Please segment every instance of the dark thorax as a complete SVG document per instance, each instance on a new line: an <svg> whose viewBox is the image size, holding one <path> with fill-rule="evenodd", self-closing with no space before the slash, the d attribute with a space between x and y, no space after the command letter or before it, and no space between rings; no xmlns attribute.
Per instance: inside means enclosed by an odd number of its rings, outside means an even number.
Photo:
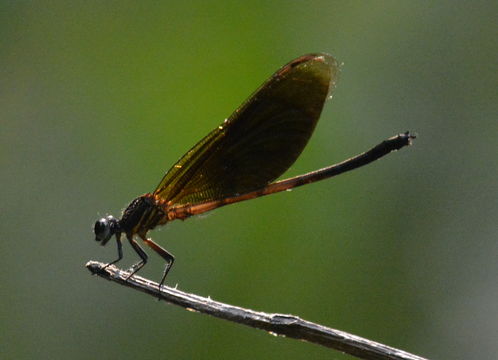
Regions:
<svg viewBox="0 0 498 360"><path fill-rule="evenodd" d="M161 220L165 219L165 214L161 207L156 204L153 197L149 194L145 194L133 200L128 207L124 211L120 223L122 231L129 234L145 234L147 231L152 229L159 224L166 222Z"/></svg>

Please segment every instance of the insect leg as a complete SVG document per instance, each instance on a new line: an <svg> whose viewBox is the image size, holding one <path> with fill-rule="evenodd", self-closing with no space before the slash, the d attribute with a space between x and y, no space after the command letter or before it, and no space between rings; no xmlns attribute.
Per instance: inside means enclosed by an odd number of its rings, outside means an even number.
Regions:
<svg viewBox="0 0 498 360"><path fill-rule="evenodd" d="M110 262L103 267L103 269L107 268L107 267L116 263L120 261L123 257L122 246L121 237L121 233L116 233L116 238L118 254L118 259L114 260L115 261Z"/></svg>
<svg viewBox="0 0 498 360"><path fill-rule="evenodd" d="M146 253L133 238L133 235L131 235L127 234L127 238L130 244L137 254L140 256L141 260L135 264L131 266L131 272L126 279L127 280L134 274L140 270L147 262L148 257Z"/></svg>
<svg viewBox="0 0 498 360"><path fill-rule="evenodd" d="M164 270L162 279L160 283L159 288L160 289L163 284L168 273L173 264L175 259L173 255L150 239L145 238L145 236L142 238L144 242L166 261L166 265Z"/></svg>

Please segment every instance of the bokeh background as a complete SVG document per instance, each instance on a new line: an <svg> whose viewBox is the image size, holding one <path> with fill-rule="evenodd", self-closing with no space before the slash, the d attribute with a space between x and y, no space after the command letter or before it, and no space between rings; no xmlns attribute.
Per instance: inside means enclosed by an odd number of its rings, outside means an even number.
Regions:
<svg viewBox="0 0 498 360"><path fill-rule="evenodd" d="M191 292L260 311L290 313L433 359L494 359L498 350L498 202L497 51L496 2L331 1L207 2L2 1L0 5L0 127L1 152L0 283L0 351L2 359L160 359L352 359L336 351L289 339L273 337L261 331L190 312L90 275L83 265L90 259L109 261L117 256L114 242L103 248L93 240L92 225L99 216L119 213L134 197L153 190L167 169L198 140L217 125L281 65L304 53L321 51L333 54L344 65L334 99L328 102L310 144L286 176L313 170L350 157L397 133L410 130L420 135L414 145L360 170L296 190L227 207L153 231L151 236L178 257L167 283ZM159 280L163 263L153 254L142 275ZM126 243L123 268L138 260Z"/></svg>

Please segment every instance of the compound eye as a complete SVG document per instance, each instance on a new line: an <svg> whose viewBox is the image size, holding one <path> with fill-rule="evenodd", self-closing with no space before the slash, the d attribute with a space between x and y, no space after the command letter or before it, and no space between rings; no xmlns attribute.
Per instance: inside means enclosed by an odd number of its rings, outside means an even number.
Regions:
<svg viewBox="0 0 498 360"><path fill-rule="evenodd" d="M106 218L102 218L95 223L94 228L94 232L96 236L96 241L98 241L107 240L110 236L110 225Z"/></svg>

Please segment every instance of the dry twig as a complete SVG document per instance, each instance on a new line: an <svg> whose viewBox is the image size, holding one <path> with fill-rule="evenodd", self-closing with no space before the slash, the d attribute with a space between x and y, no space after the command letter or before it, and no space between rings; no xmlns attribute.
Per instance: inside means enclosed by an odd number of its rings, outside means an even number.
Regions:
<svg viewBox="0 0 498 360"><path fill-rule="evenodd" d="M92 273L111 281L143 292L173 304L178 305L188 310L208 314L220 318L264 330L272 334L306 341L335 349L362 359L373 360L427 360L418 356L338 330L304 320L294 315L264 313L227 304L193 294L186 293L174 288L162 286L160 291L158 283L138 276L134 276L127 280L129 273L112 265L107 267L102 262L90 261L85 265Z"/></svg>

